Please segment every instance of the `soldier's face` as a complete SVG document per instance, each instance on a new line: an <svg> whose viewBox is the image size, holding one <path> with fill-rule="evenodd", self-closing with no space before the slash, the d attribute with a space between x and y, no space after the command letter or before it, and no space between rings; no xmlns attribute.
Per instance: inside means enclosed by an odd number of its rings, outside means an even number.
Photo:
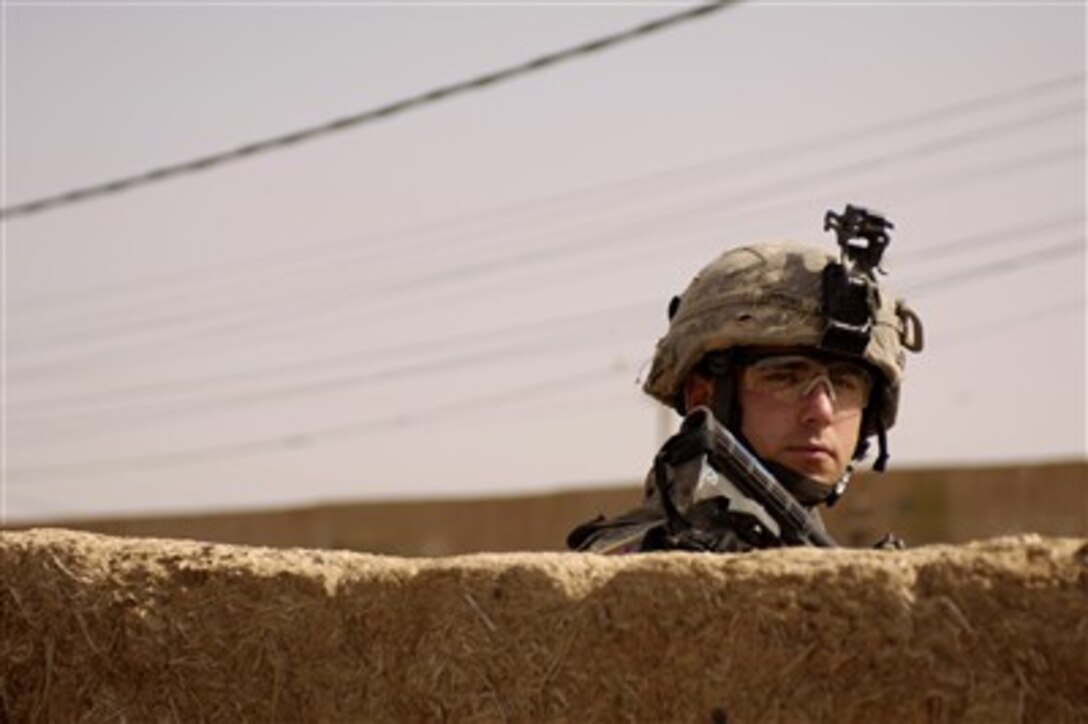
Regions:
<svg viewBox="0 0 1088 724"><path fill-rule="evenodd" d="M812 368L787 371L801 380L792 394L782 394L773 383L776 378L767 376L784 374L771 358L768 365L747 367L740 371L737 392L741 415L741 432L759 456L787 467L818 482L833 485L844 473L858 442L862 415L868 391L861 395L836 393L835 388L840 388L841 373L833 369L821 371L819 363L812 363ZM795 358L783 358L785 364L804 365Z"/></svg>

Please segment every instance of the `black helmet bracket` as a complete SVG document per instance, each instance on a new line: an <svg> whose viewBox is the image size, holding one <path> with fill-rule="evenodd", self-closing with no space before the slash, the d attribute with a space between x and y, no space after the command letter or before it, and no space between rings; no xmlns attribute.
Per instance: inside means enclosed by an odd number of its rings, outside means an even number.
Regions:
<svg viewBox="0 0 1088 724"><path fill-rule="evenodd" d="M880 305L875 272L886 273L880 266L884 252L890 242L889 231L895 226L879 213L848 204L841 215L829 210L825 214L824 231L834 230L840 250L840 261L825 266L822 281L822 308L827 324L819 346L824 350L861 357L868 346L875 321L875 311ZM867 412L862 436L857 453L862 456L867 448L866 435L876 433L880 450L873 468L880 472L885 469L888 458L886 431L878 416L871 407ZM874 399L884 392L878 389Z"/></svg>
<svg viewBox="0 0 1088 724"><path fill-rule="evenodd" d="M869 342L874 322L874 311L879 305L875 271L883 271L879 266L884 252L890 241L888 230L895 227L880 214L848 204L842 214L826 211L823 230L834 230L841 253L839 262L828 264L824 269L822 281L822 312L828 322L819 346L827 351L855 356L862 355Z"/></svg>

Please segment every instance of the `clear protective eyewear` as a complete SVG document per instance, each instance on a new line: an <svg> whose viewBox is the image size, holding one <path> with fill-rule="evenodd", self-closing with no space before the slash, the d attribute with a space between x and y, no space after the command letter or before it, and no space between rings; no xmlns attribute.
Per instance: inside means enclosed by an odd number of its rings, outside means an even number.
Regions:
<svg viewBox="0 0 1088 724"><path fill-rule="evenodd" d="M761 358L746 365L742 378L745 389L769 396L783 403L796 404L807 398L822 382L826 388L834 410L838 413L863 409L868 402L872 387L872 378L868 370L861 364L843 360L831 360L824 362L801 355L776 355Z"/></svg>

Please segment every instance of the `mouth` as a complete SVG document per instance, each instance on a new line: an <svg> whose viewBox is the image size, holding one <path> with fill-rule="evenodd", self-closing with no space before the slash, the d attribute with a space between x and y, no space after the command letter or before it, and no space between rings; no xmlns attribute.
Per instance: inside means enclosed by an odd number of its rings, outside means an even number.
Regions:
<svg viewBox="0 0 1088 724"><path fill-rule="evenodd" d="M834 454L830 447L819 444L804 444L800 445L795 445L787 447L787 452L806 458L815 459L834 458Z"/></svg>

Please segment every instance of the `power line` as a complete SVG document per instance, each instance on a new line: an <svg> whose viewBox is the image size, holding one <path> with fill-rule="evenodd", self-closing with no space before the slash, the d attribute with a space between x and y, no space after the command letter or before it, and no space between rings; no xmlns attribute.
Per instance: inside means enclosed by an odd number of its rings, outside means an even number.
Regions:
<svg viewBox="0 0 1088 724"><path fill-rule="evenodd" d="M981 129L976 128L956 132L890 151L843 163L833 167L752 188L723 200L719 197L702 204L688 207L680 212L685 215L702 212L707 208L717 208L725 202L731 203L770 193L777 193L803 187L810 183L824 185L830 180L841 177L850 177L871 172L881 167L903 162L911 162L927 156L941 155L951 149L976 144L992 137L1078 115L1083 116L1085 107L1082 100L1070 105L1046 110L1028 117L1003 122ZM888 182L885 187L896 185L900 182ZM1083 153L1083 145L1078 145L1075 149ZM998 163L993 168L1001 168Z"/></svg>
<svg viewBox="0 0 1088 724"><path fill-rule="evenodd" d="M160 294L168 284L192 285L194 281L208 281L212 272L232 272L252 275L258 266L288 264L293 274L299 265L342 263L345 257L368 258L393 250L402 251L406 241L420 243L441 232L446 245L462 238L477 238L476 225L500 223L490 219L514 214L548 214L549 218L570 216L569 204L587 205L597 212L602 202L595 196L625 193L629 189L648 189L653 194L659 184L671 189L683 184L705 182L706 176L724 170L731 173L780 158L794 162L798 154L878 135L910 128L1032 98L1071 87L1081 88L1085 79L1082 73L1049 79L1035 84L1008 89L885 121L770 147L747 151L691 165L487 210L459 218L445 219L416 230L404 229L385 237L379 248L359 248L360 237L317 243L325 253L315 256L313 246L191 268L154 276L67 292L43 299L27 299L30 304L52 305L70 301L82 304L91 296L96 302L104 294L126 294L146 288ZM468 227L461 237L445 238L447 229L458 226ZM507 223L525 224L523 217Z"/></svg>
<svg viewBox="0 0 1088 724"><path fill-rule="evenodd" d="M74 398L77 404L82 401L84 409L51 411L13 415L18 424L59 421L63 424L73 416L92 416L94 431L100 431L111 417L130 421L150 417L280 400L354 389L388 381L489 363L533 353L553 354L570 351L558 344L580 333L591 333L591 344L614 340L604 338L598 325L579 330L570 328L579 321L606 322L622 315L629 322L631 312L659 306L659 299L607 310L533 325L528 329L507 330L536 333L524 340L490 339L499 344L486 347L474 346L465 351L408 362L403 361L378 369L319 376L256 390L232 390L217 394L200 380L189 380L187 387L198 387L198 394L164 399L111 400L108 393ZM235 381L254 379L255 372L230 375ZM173 385L144 386L143 389L160 390L179 387L177 383ZM413 346L443 350L449 345L419 344ZM39 406L66 402L62 400L36 401ZM375 354L356 354L355 359L372 360ZM310 370L315 366L299 363L290 367ZM463 336L480 339L480 334Z"/></svg>
<svg viewBox="0 0 1088 724"><path fill-rule="evenodd" d="M528 351L547 350L538 338L530 346L518 345L497 350L473 351L441 360L429 360L385 369L377 372L322 379L263 392L237 394L228 399L200 402L192 399L179 401L190 408L195 404L198 409L210 406L234 405L355 387L377 381L416 374L479 361L486 361L495 357L518 355ZM988 264L959 271L909 287L915 298L926 296L926 292L977 281L998 275L1049 262L1077 252L1083 253L1083 239L1077 241L1050 246ZM103 424L103 415L133 413L143 416L156 414L154 409L135 410L123 407L94 411L96 424ZM339 431L353 430L360 432L370 431L370 423L353 423L332 428ZM237 450L240 455L250 455L250 444L216 446L217 451ZM297 438L313 439L312 433L304 431L274 439L280 442ZM155 459L184 459L190 451L150 456ZM97 461L87 464L96 469L101 465L112 466L116 461ZM71 468L77 468L79 464L71 463L58 466L48 466L48 470ZM260 449L272 449L267 441L260 444ZM202 461L204 451L193 451ZM148 456L141 456L132 460L142 461ZM326 437L325 432L319 432L318 437ZM479 399L492 400L491 395ZM550 383L545 383L546 389L551 389ZM435 409L445 410L445 404ZM470 401L469 408L477 404ZM535 384L528 389L538 388Z"/></svg>
<svg viewBox="0 0 1088 724"><path fill-rule="evenodd" d="M541 56L523 63L457 83L437 88L390 104L293 132L240 146L231 150L212 154L181 163L161 166L140 174L77 189L0 209L0 220L29 215L97 197L115 194L182 175L198 173L219 166L302 143L431 104L464 93L477 90L571 60L602 51L608 48L658 32L678 24L704 17L723 9L738 0L719 0L639 25L631 29L597 39L557 52Z"/></svg>
<svg viewBox="0 0 1088 724"><path fill-rule="evenodd" d="M1029 310L1013 317L1003 317L980 324L968 326L942 335L933 340L927 340L927 347L946 348L972 342L1031 323L1038 323L1042 320L1050 320L1077 312L1084 316L1086 309L1086 297L1083 293L1079 297L1047 305L1043 307Z"/></svg>
<svg viewBox="0 0 1088 724"><path fill-rule="evenodd" d="M456 416L468 410L481 408L488 409L519 403L525 399L598 382L603 378L616 374L617 370L612 365L484 395L475 396L412 411L400 412L384 417L240 442L172 453L161 453L74 463L61 463L11 470L8 477L27 480L49 476L93 473L113 473L177 467L248 456L264 452L283 452L330 440Z"/></svg>
<svg viewBox="0 0 1088 724"><path fill-rule="evenodd" d="M380 355L406 353L411 352L414 346L421 352L426 348L435 346L444 347L451 343L469 343L473 338L486 339L489 334L505 335L509 333L514 334L532 331L528 329L521 329L517 326L495 329L488 332L472 333L459 342L453 338L433 341L433 344L426 343L402 345L394 347L371 349L371 354ZM980 167L976 169L962 169L955 172L955 179L971 179L981 173L988 174L1009 171L1019 171L1026 165L1034 164L1034 160L1021 158L1011 161L1001 161L998 165L991 164L986 167ZM674 254L677 246L685 243L675 241L667 248L654 248L646 249L642 255L631 255L629 251L625 251L626 258L622 260L630 260L636 256L640 257L669 255ZM1003 243L1010 234L1023 231L1023 226L1018 225L1012 230L995 230L989 233L988 238L991 243ZM580 319L582 315L575 315L571 317L542 322L542 329L557 324L576 321ZM24 375L38 371L46 370L57 363L42 363L38 366L24 368L17 371ZM955 241L930 246L926 251L936 251L939 255L946 249L951 249L961 241ZM1029 226L1034 225L1036 232L1051 228L1050 220L1045 219L1032 222ZM1067 158L1068 149L1061 149L1041 159L1048 162L1051 158ZM977 236L969 236L963 240L971 246L982 247L982 239ZM604 259L600 266L614 272L618 262L614 260ZM971 276L980 278L985 277L985 266L972 268ZM375 314L385 314L385 312L371 305L365 310L368 316ZM935 184L930 181L926 184L930 192L938 192L941 184ZM98 355L90 354L83 355L85 358L98 357L110 351L99 351ZM144 344L128 344L127 348L147 346ZM1031 241L1030 236L1023 237L1024 244ZM472 287L473 294L479 294L477 287ZM283 331L284 323L282 319L278 327ZM960 278L953 274L951 280L953 282ZM363 356L367 351L363 351L353 356ZM581 264L580 270L584 272L587 267ZM326 361L335 364L335 358ZM307 330L313 327L312 319ZM1044 249L1043 254L1049 254L1048 250ZM932 280L923 284L929 286ZM631 237L626 237L627 241L631 242ZM256 369L255 374L263 372ZM347 358L341 358L342 361L348 361ZM264 369L270 373L273 369ZM114 352L119 350L114 346ZM281 367L280 371L287 371ZM908 287L909 292L913 287ZM1000 262L1002 266L1006 262Z"/></svg>
<svg viewBox="0 0 1088 724"><path fill-rule="evenodd" d="M495 394L491 394L403 414L396 414L374 419L248 441L169 453L35 467L13 472L15 476L35 478L46 474L73 475L172 468L249 456L265 452L284 451L346 436L455 417L467 409L478 407L488 408L584 384L600 379L599 371L579 374ZM965 270L913 286L914 291L924 291L959 285L961 281L985 278L1048 262L1077 251L1083 252L1082 239L1075 242L1056 245L973 269ZM1001 320L1004 327L1024 323L1046 312L1065 312L1073 303L1064 302L1014 320ZM965 341L957 334L957 344Z"/></svg>
<svg viewBox="0 0 1088 724"><path fill-rule="evenodd" d="M1085 313L1083 294L1076 298L1047 305L1013 317L979 325L973 325L940 337L940 347L957 346L1031 323L1037 323L1042 316L1053 319L1077 312ZM144 456L108 461L96 461L95 466L106 464L110 468L99 468L98 472L129 472L145 469L175 468L258 453L257 449L240 450L242 455L231 455L228 446L217 450L209 448L180 454L185 455L196 454L196 457L171 460L169 454L157 456ZM546 395L533 393L548 393L550 388L557 392L569 391L593 380L594 372L586 375L573 375L541 386L535 385L501 394L489 399L476 398L482 408L488 409L496 402L510 401L512 395L529 392L528 396L517 398L516 403L538 400ZM439 422L457 417L456 405L446 405L439 408L413 412L406 416L389 416L372 422L376 428L408 426L431 421ZM304 433L300 436L284 436L265 440L269 450L286 449L308 442L317 443L325 440L309 437ZM27 496L21 487L9 492L15 498L54 506L61 501ZM79 464L63 464L59 466L79 474ZM580 394L578 401L584 405L585 397ZM34 469L31 473L36 475L41 469Z"/></svg>
<svg viewBox="0 0 1088 724"><path fill-rule="evenodd" d="M1075 224L1080 228L1084 227L1085 216L1084 209L1040 219L1033 219L1022 224L997 231L988 231L962 238L952 243L935 244L919 248L912 248L901 254L895 254L895 267L898 269L905 265L973 252L983 248L990 249L996 244L1013 243L1023 243L1031 234Z"/></svg>
<svg viewBox="0 0 1088 724"><path fill-rule="evenodd" d="M710 201L702 201L646 219L633 219L605 235L579 236L561 243L503 252L490 258L468 260L433 272L361 286L358 281L346 286L323 288L302 298L294 296L280 303L250 311L226 308L212 321L207 321L207 312L186 316L154 317L116 325L84 325L78 333L65 335L66 340L112 331L126 336L148 329L152 338L99 349L99 354L200 336L230 333L262 324L290 328L292 317L312 321L312 316L350 313L353 309L342 306L359 300L376 299L365 311L370 314L378 307L403 302L395 296L424 288L430 291L487 277L514 268L520 269L545 261L552 263L564 256L582 257L588 252L623 244L619 262L639 257L631 252L638 239L655 243L660 238L651 234L651 223L659 226L678 218L687 221L712 213L736 216L745 204L784 193L802 190L813 184L826 185L830 180L867 173L878 167L943 153L960 145L978 143L986 138L1067 117L1084 109L1082 105L1048 109L1023 118L941 136L895 150L757 186ZM1019 170L1029 159L956 170L952 179ZM904 182L892 182L875 188L894 187ZM932 181L925 182L928 189L937 188ZM1057 152L1057 159L1063 159L1064 149ZM1050 161L1054 154L1049 154L1041 160ZM48 367L60 360L41 363Z"/></svg>
<svg viewBox="0 0 1088 724"><path fill-rule="evenodd" d="M1036 231L1038 231L1040 227L1046 227L1048 224L1047 220L1043 220L1040 222L1034 222L1028 225L1029 227L1034 226ZM971 246L977 246L982 244L978 243L984 240L976 237L971 239ZM1022 229L1018 228L1013 230L1003 232L999 235L1003 236L1007 236L1011 233L1018 232ZM662 251L670 251L668 250L651 250L656 254ZM1004 262L1000 262L1000 264L1005 265L1009 263L1005 260ZM320 384L322 380L318 380L316 384ZM932 144L925 144L928 146L932 147ZM968 173L975 173L972 171L968 171ZM1014 168L1020 167L1017 164ZM473 276L475 275L470 273L469 276ZM941 145L938 141L938 146ZM461 270L464 271L470 271L468 270ZM852 163L851 166L855 166ZM1046 253L1046 250L1043 251ZM942 247L945 245L941 245Z"/></svg>
<svg viewBox="0 0 1088 724"><path fill-rule="evenodd" d="M904 291L916 297L951 288L959 288L962 284L975 282L1016 271L1023 268L1078 254L1084 254L1086 249L1085 239L1083 235L1073 240L1039 249L1035 249L1026 253L969 268L907 286Z"/></svg>

